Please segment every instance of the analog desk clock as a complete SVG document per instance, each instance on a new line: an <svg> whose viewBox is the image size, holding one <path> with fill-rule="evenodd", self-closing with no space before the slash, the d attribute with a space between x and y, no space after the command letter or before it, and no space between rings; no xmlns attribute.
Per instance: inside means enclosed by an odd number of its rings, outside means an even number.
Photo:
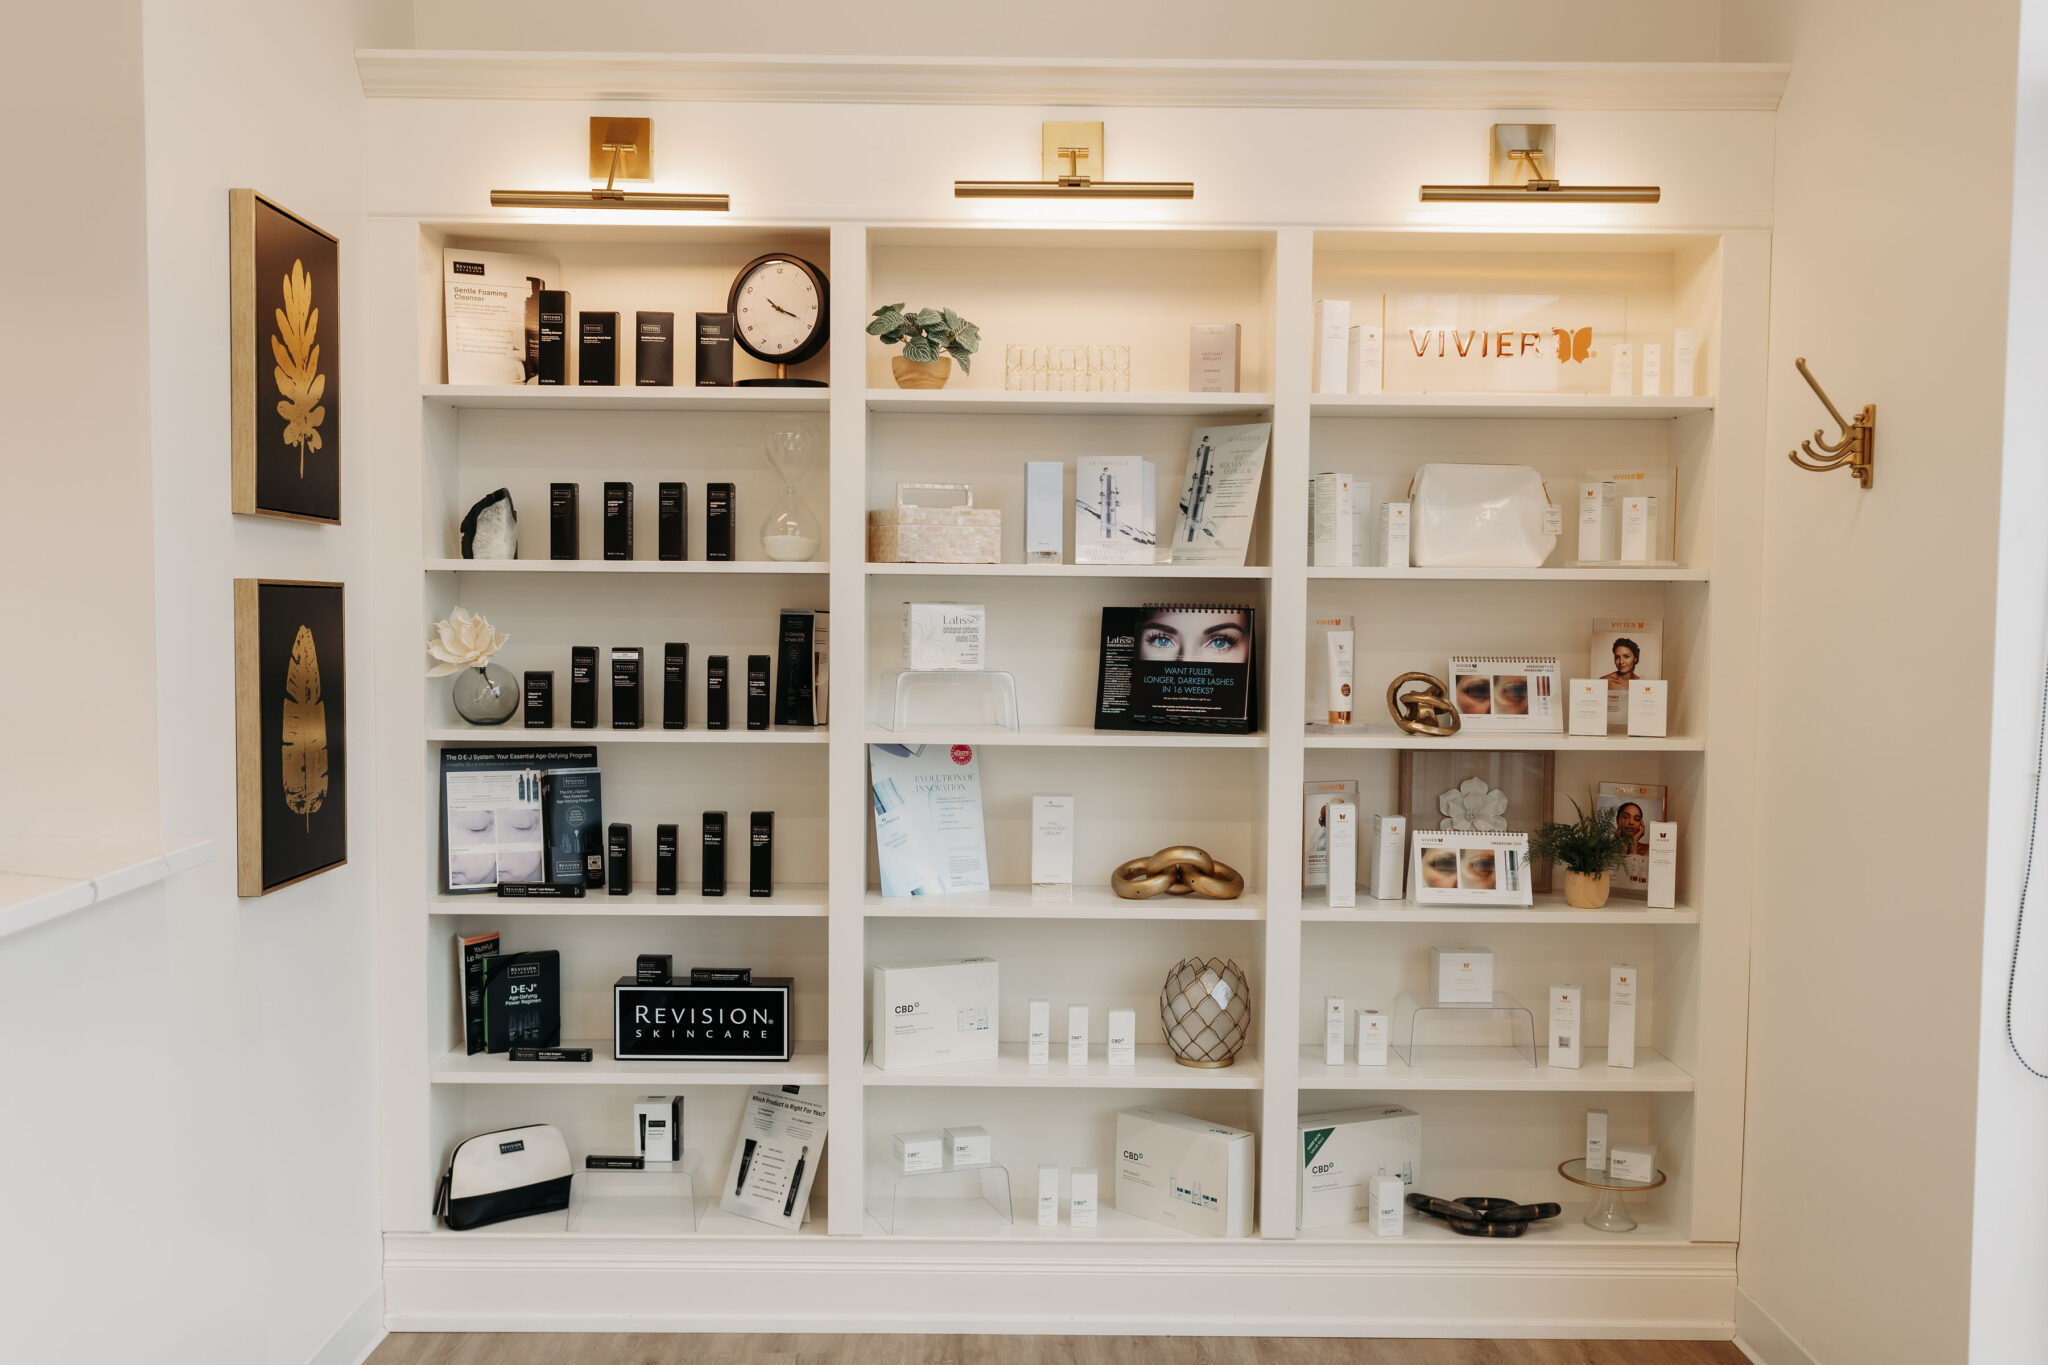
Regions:
<svg viewBox="0 0 2048 1365"><path fill-rule="evenodd" d="M824 381L789 377L786 368L815 356L828 340L829 299L827 278L817 266L790 253L769 253L744 265L732 285L727 306L735 321L735 340L747 353L776 367L776 376L739 380L739 386L825 386Z"/></svg>

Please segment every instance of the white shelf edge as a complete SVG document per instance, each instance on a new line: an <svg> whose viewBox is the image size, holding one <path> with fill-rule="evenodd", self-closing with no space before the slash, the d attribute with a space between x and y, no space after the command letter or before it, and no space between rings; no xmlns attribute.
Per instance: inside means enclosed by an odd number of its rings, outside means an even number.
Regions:
<svg viewBox="0 0 2048 1365"><path fill-rule="evenodd" d="M1472 568L1414 568L1362 567L1308 568L1307 577L1312 580L1470 581L1483 582L1709 582L1711 572L1707 569L1669 566L1618 566L1606 567Z"/></svg>
<svg viewBox="0 0 2048 1365"><path fill-rule="evenodd" d="M1612 734L1604 736L1574 736L1563 733L1463 729L1450 736L1409 735L1388 722L1340 727L1355 733L1338 733L1339 727L1311 724L1304 729L1303 746L1309 749L1427 749L1584 752L1699 752L1707 747L1704 736L1678 735L1651 738Z"/></svg>
<svg viewBox="0 0 2048 1365"><path fill-rule="evenodd" d="M870 577L914 576L921 577L1033 577L1051 579L1125 578L1130 579L1226 579L1267 580L1273 577L1273 568L1265 566L1082 564L946 564L868 562L864 567Z"/></svg>
<svg viewBox="0 0 2048 1365"><path fill-rule="evenodd" d="M1159 416L1195 416L1259 411L1273 407L1272 393L1203 394L1180 392L1031 392L996 389L904 390L869 388L865 399L870 413L908 413L970 415Z"/></svg>
<svg viewBox="0 0 2048 1365"><path fill-rule="evenodd" d="M610 1039L564 1039L560 1047L591 1047L594 1059L588 1063L513 1063L503 1054L469 1054L451 1049L431 1062L430 1081L444 1085L586 1085L822 1085L827 1083L826 1044L821 1041L798 1041L788 1063L739 1061L725 1062L618 1061L610 1056L612 1044Z"/></svg>
<svg viewBox="0 0 2048 1365"><path fill-rule="evenodd" d="M1321 1044L1300 1047L1299 1090L1327 1090L1585 1093L1691 1093L1695 1088L1693 1077L1654 1049L1638 1046L1634 1068L1617 1068L1606 1065L1607 1048L1584 1048L1582 1068L1552 1068L1547 1065L1548 1048L1537 1049L1537 1066L1529 1067L1505 1061L1429 1062L1409 1067L1394 1050L1386 1066L1362 1066L1350 1060L1335 1068L1323 1063Z"/></svg>
<svg viewBox="0 0 2048 1365"><path fill-rule="evenodd" d="M1437 417L1531 420L1670 419L1716 411L1714 397L1668 397L1632 395L1446 392L1432 393L1325 394L1311 396L1312 418Z"/></svg>
<svg viewBox="0 0 2048 1365"><path fill-rule="evenodd" d="M758 413L784 411L828 411L830 389L813 388L650 386L646 387L602 386L468 385L422 384L422 400L459 409L578 411L673 411Z"/></svg>
<svg viewBox="0 0 2048 1365"><path fill-rule="evenodd" d="M505 726L429 726L424 733L428 743L499 744L519 746L541 745L731 743L795 744L825 744L829 738L827 728L772 728L754 732L740 727L722 731L707 730L695 725L681 731L652 727L629 731L606 728L576 729L560 726L533 730L509 724Z"/></svg>
<svg viewBox="0 0 2048 1365"><path fill-rule="evenodd" d="M862 1079L866 1087L916 1088L923 1087L980 1088L1258 1090L1264 1087L1263 1071L1256 1058L1244 1052L1231 1067L1213 1069L1181 1066L1163 1043L1138 1046L1135 1066L1110 1066L1100 1052L1093 1053L1086 1067L1074 1068L1065 1063L1064 1043L1054 1045L1049 1063L1035 1066L1025 1061L1027 1044L1003 1043L995 1060L883 1070L874 1065L871 1054L863 1060Z"/></svg>
<svg viewBox="0 0 2048 1365"><path fill-rule="evenodd" d="M1227 901L1188 896L1136 900L1120 898L1107 887L1074 887L1069 894L1054 891L1036 892L1029 886L998 886L987 892L963 892L937 896L884 897L872 887L864 893L863 914L870 918L1041 919L1114 920L1148 922L1223 921L1255 922L1267 918L1263 898L1249 894Z"/></svg>
<svg viewBox="0 0 2048 1365"><path fill-rule="evenodd" d="M1303 893L1300 915L1303 923L1446 924L1663 926L1696 926L1700 921L1699 910L1683 905L1668 909L1647 909L1641 900L1612 897L1607 908L1596 910L1577 910L1566 905L1561 894L1537 895L1535 906L1527 909L1453 906L1417 906L1413 900L1381 902L1360 891L1354 908L1329 907L1326 894L1320 890Z"/></svg>
<svg viewBox="0 0 2048 1365"><path fill-rule="evenodd" d="M157 845L57 839L9 839L0 844L0 939L102 903L213 860L213 839L166 840Z"/></svg>
<svg viewBox="0 0 2048 1365"><path fill-rule="evenodd" d="M424 561L424 572L520 574L699 574L722 575L828 575L831 568L829 561L786 562L772 561L637 560L623 561L587 560L468 560L457 558L431 558Z"/></svg>
<svg viewBox="0 0 2048 1365"><path fill-rule="evenodd" d="M704 897L700 891L663 897L644 890L617 897L600 892L580 898L550 899L502 898L490 894L429 896L426 907L430 916L525 916L685 918L764 918L825 917L829 910L826 885L801 883L780 887L771 897L752 897L742 884L725 897Z"/></svg>
<svg viewBox="0 0 2048 1365"><path fill-rule="evenodd" d="M1223 735L1166 731L1130 731L1098 730L1085 726L1024 726L1020 731L987 726L917 727L901 732L870 725L865 731L864 742L910 744L969 743L983 747L1168 748L1193 748L1264 749L1270 747L1270 738L1264 731L1248 735Z"/></svg>

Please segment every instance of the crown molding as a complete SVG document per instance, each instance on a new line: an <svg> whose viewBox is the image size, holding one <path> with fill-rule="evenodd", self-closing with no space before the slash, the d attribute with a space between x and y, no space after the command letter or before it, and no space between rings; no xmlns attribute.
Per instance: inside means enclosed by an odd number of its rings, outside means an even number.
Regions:
<svg viewBox="0 0 2048 1365"><path fill-rule="evenodd" d="M988 59L383 50L356 53L362 88L372 98L650 100L791 103L1126 107L1369 108L1504 110L1773 111L1791 68L1777 64L1318 61L992 58Z"/></svg>

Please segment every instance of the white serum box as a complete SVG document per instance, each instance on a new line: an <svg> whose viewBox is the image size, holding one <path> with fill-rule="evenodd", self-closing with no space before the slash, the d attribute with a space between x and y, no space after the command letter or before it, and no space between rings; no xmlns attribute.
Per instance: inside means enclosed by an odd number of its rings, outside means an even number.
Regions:
<svg viewBox="0 0 2048 1365"><path fill-rule="evenodd" d="M1093 1228L1097 1226L1098 1204L1098 1174L1096 1168L1077 1168L1070 1174L1070 1226L1074 1228Z"/></svg>
<svg viewBox="0 0 2048 1365"><path fill-rule="evenodd" d="M1638 972L1633 965L1620 964L1612 966L1610 974L1609 1029L1607 1064L1611 1067L1633 1068L1635 1064L1636 1008Z"/></svg>
<svg viewBox="0 0 2048 1365"><path fill-rule="evenodd" d="M1107 1061L1110 1066L1135 1067L1136 1031L1136 1012L1133 1007L1110 1008L1107 1012Z"/></svg>
<svg viewBox="0 0 2048 1365"><path fill-rule="evenodd" d="M1376 1009L1359 1008L1356 1013L1356 1059L1359 1066L1384 1066L1389 1064L1389 1042L1390 1016Z"/></svg>
<svg viewBox="0 0 2048 1365"><path fill-rule="evenodd" d="M1029 1026L1027 1048L1027 1063L1033 1065L1049 1065L1050 1015L1050 1004L1048 1000L1032 999L1029 1003Z"/></svg>
<svg viewBox="0 0 2048 1365"><path fill-rule="evenodd" d="M1067 1014L1067 1062L1069 1066L1084 1066L1088 1063L1090 1020L1089 1007L1084 1004L1069 1004Z"/></svg>
<svg viewBox="0 0 2048 1365"><path fill-rule="evenodd" d="M1353 908L1356 903L1357 871L1357 807L1349 802L1331 801L1327 807L1328 823L1328 904L1334 908Z"/></svg>
<svg viewBox="0 0 2048 1365"><path fill-rule="evenodd" d="M1313 361L1314 393L1341 394L1346 392L1349 364L1350 304L1348 300L1326 300L1317 300L1314 310L1315 337Z"/></svg>
<svg viewBox="0 0 2048 1365"><path fill-rule="evenodd" d="M1410 530L1412 505L1407 502L1389 502L1382 505L1380 533L1381 568L1410 568Z"/></svg>
<svg viewBox="0 0 2048 1365"><path fill-rule="evenodd" d="M1641 355L1641 394L1647 397L1661 396L1662 386L1662 348L1660 344L1648 343L1643 345Z"/></svg>
<svg viewBox="0 0 2048 1365"><path fill-rule="evenodd" d="M1610 525L1615 515L1615 493L1613 483L1608 481L1582 481L1579 486L1578 549L1577 558L1584 562L1603 562L1606 557L1606 547L1611 541Z"/></svg>
<svg viewBox="0 0 2048 1365"><path fill-rule="evenodd" d="M1694 377L1695 347L1693 330L1689 328L1677 328L1674 334L1672 396L1687 397L1694 395Z"/></svg>
<svg viewBox="0 0 2048 1365"><path fill-rule="evenodd" d="M1377 393L1382 391L1383 383L1382 378L1383 332L1379 326L1362 325L1350 327L1348 353L1349 363L1348 388L1350 393Z"/></svg>
<svg viewBox="0 0 2048 1365"><path fill-rule="evenodd" d="M1075 797L1064 794L1039 794L1032 797L1032 843L1031 878L1034 886L1072 886L1073 877L1075 827L1074 822Z"/></svg>
<svg viewBox="0 0 2048 1365"><path fill-rule="evenodd" d="M1195 393L1234 393L1239 391L1241 347L1241 325L1237 323L1191 324L1190 335L1190 368L1189 391Z"/></svg>
<svg viewBox="0 0 2048 1365"><path fill-rule="evenodd" d="M1634 388L1635 347L1627 342L1612 346L1611 396L1632 396Z"/></svg>
<svg viewBox="0 0 2048 1365"><path fill-rule="evenodd" d="M1064 514L1066 503L1063 493L1065 464L1058 461L1031 461L1026 463L1026 500L1025 557L1027 562L1058 564L1064 559Z"/></svg>
<svg viewBox="0 0 2048 1365"><path fill-rule="evenodd" d="M1037 1226L1057 1228L1058 1224L1059 1170L1056 1165L1042 1164L1038 1166L1038 1185Z"/></svg>
<svg viewBox="0 0 2048 1365"><path fill-rule="evenodd" d="M1341 1066L1345 1058L1345 1027L1346 1003L1344 997L1330 996L1324 1000L1325 1054L1325 1064L1329 1066Z"/></svg>
<svg viewBox="0 0 2048 1365"><path fill-rule="evenodd" d="M1312 541L1312 565L1319 568L1353 566L1355 546L1352 478L1349 474L1332 471L1313 474L1310 487L1310 526Z"/></svg>
<svg viewBox="0 0 2048 1365"><path fill-rule="evenodd" d="M1608 689L1603 679L1575 679L1568 682L1568 733L1575 736L1605 736L1608 731Z"/></svg>
<svg viewBox="0 0 2048 1365"><path fill-rule="evenodd" d="M1649 852L1647 856L1647 909L1675 909L1675 881L1677 861L1677 823L1669 821L1657 821L1648 823Z"/></svg>
<svg viewBox="0 0 2048 1365"><path fill-rule="evenodd" d="M1627 685L1627 734L1632 737L1665 737L1667 733L1668 680L1637 678Z"/></svg>
<svg viewBox="0 0 2048 1365"><path fill-rule="evenodd" d="M1548 1039L1548 1063L1552 1068L1581 1069L1584 1009L1582 988L1576 985L1552 985L1549 990Z"/></svg>
<svg viewBox="0 0 2048 1365"><path fill-rule="evenodd" d="M1373 822L1370 855L1369 882L1373 898L1388 901L1401 900L1405 893L1407 819L1403 816L1375 815Z"/></svg>
<svg viewBox="0 0 2048 1365"><path fill-rule="evenodd" d="M1586 1114L1585 1160L1590 1173L1598 1174L1605 1173L1608 1167L1608 1112L1604 1109L1589 1109Z"/></svg>

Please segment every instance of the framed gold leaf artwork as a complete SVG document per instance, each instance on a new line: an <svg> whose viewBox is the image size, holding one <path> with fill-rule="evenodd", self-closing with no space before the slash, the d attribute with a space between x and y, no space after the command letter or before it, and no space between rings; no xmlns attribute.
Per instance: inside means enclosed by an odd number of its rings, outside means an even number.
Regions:
<svg viewBox="0 0 2048 1365"><path fill-rule="evenodd" d="M337 238L249 189L230 190L233 511L339 524L341 518L341 358Z"/></svg>
<svg viewBox="0 0 2048 1365"><path fill-rule="evenodd" d="M259 897L347 862L346 673L343 584L237 578L234 583L238 840L238 895Z"/></svg>

